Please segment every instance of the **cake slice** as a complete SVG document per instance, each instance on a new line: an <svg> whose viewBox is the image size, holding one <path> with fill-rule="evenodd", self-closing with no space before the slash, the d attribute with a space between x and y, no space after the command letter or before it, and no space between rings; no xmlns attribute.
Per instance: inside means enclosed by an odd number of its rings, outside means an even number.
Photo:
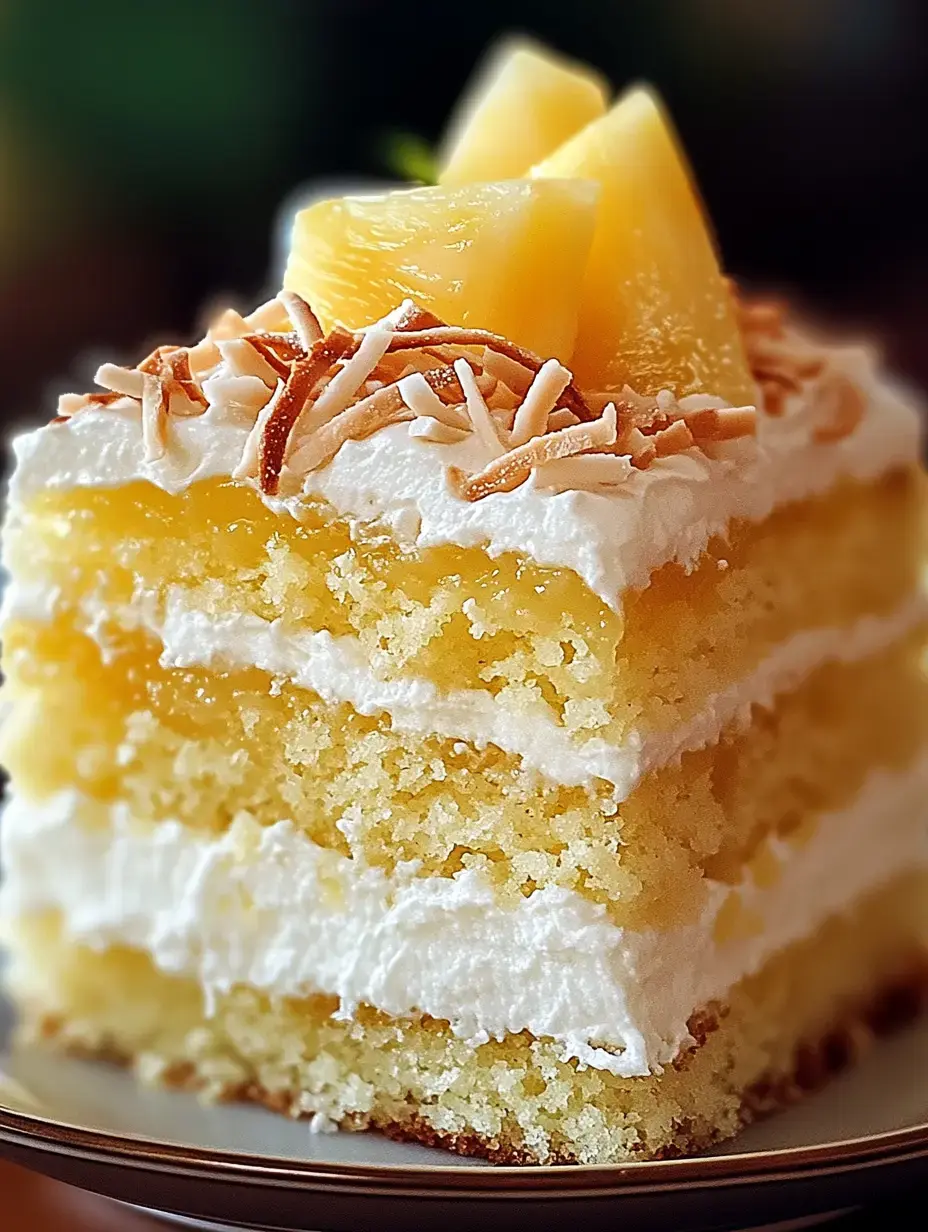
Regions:
<svg viewBox="0 0 928 1232"><path fill-rule="evenodd" d="M609 170L577 157L582 132L558 175L328 203L297 219L284 293L247 317L228 311L194 347L163 346L134 367L102 365L94 393L62 396L56 420L18 438L5 527L4 665L9 712L1 742L13 789L2 823L2 918L25 1035L58 1047L132 1062L142 1078L312 1117L315 1126L380 1131L510 1163L612 1162L701 1150L811 1087L919 1002L928 984L926 941L928 739L921 579L925 504L917 411L866 350L814 338L775 304L741 300L722 278L693 193L665 216L685 239L642 233L631 259ZM604 336L590 337L590 250L653 272L683 242L708 298L668 269L667 304L643 347L619 347L593 383L575 377L573 356L607 353ZM634 104L614 128L659 160L675 148L657 110ZM494 260L448 255L463 204ZM383 307L384 287L403 285L414 247L425 295ZM707 300L723 304L696 364L685 362ZM555 226L572 259L545 263ZM635 302L623 299L621 338L635 336ZM509 243L491 244L495 208L503 208ZM564 208L535 210L549 183ZM498 303L521 336L499 334ZM647 186L651 159L625 167Z"/></svg>

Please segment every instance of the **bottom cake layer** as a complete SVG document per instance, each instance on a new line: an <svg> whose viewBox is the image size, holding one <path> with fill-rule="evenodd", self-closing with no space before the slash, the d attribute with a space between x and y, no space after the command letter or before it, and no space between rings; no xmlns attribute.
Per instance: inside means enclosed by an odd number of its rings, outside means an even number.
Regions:
<svg viewBox="0 0 928 1232"><path fill-rule="evenodd" d="M194 1087L208 1097L257 1100L288 1114L314 1116L317 1127L371 1128L507 1163L604 1162L671 1156L698 1150L736 1132L743 1123L793 1100L854 1058L873 1037L914 1012L928 993L928 874L906 874L770 961L760 972L735 988L726 1004L706 1006L690 1023L695 1045L660 1074L627 1080L559 1058L556 1046L523 1033L473 1047L433 1019L395 1020L362 1006L353 1019L338 1019L333 998L273 1000L247 987L236 988L207 1007L197 983L159 972L145 954L121 948L97 952L69 943L53 915L26 917L12 922L13 981L23 1009L25 1034L69 1049L133 1063L144 1081Z"/></svg>

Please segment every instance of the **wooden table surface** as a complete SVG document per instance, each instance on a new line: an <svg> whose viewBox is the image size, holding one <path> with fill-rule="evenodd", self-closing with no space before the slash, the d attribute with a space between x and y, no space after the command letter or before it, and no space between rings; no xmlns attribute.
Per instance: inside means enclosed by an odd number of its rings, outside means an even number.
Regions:
<svg viewBox="0 0 928 1232"><path fill-rule="evenodd" d="M0 1229L4 1232L167 1232L169 1225L124 1210L102 1199L0 1161Z"/></svg>

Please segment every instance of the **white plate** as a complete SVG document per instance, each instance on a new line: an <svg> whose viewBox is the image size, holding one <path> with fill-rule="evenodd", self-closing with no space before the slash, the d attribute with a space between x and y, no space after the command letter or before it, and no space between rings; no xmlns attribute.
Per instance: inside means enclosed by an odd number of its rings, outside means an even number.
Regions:
<svg viewBox="0 0 928 1232"><path fill-rule="evenodd" d="M161 1211L273 1229L409 1228L414 1221L439 1220L444 1230L486 1228L488 1220L513 1217L516 1201L520 1218L538 1232L576 1218L587 1229L620 1226L631 1229L746 1227L840 1209L873 1199L928 1174L928 1022L885 1042L857 1069L838 1078L825 1091L749 1130L712 1156L618 1167L496 1168L420 1146L397 1144L372 1134L311 1134L307 1125L249 1106L202 1106L192 1095L139 1089L128 1073L34 1049L3 1053L2 1040L12 1021L9 1007L0 1003L0 1155L86 1188Z"/></svg>

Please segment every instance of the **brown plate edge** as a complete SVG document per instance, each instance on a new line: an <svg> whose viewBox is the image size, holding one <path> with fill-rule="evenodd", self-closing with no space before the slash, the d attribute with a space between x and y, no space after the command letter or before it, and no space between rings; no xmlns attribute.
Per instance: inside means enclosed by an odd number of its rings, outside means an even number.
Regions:
<svg viewBox="0 0 928 1232"><path fill-rule="evenodd" d="M117 1135L38 1115L18 1112L0 1103L0 1140L17 1147L160 1172L179 1172L239 1183L259 1182L271 1186L374 1192L395 1195L514 1196L524 1198L537 1193L607 1196L678 1188L728 1186L837 1174L928 1157L928 1122L857 1138L738 1154L605 1165L506 1167L469 1166L328 1164L165 1143L133 1135Z"/></svg>

